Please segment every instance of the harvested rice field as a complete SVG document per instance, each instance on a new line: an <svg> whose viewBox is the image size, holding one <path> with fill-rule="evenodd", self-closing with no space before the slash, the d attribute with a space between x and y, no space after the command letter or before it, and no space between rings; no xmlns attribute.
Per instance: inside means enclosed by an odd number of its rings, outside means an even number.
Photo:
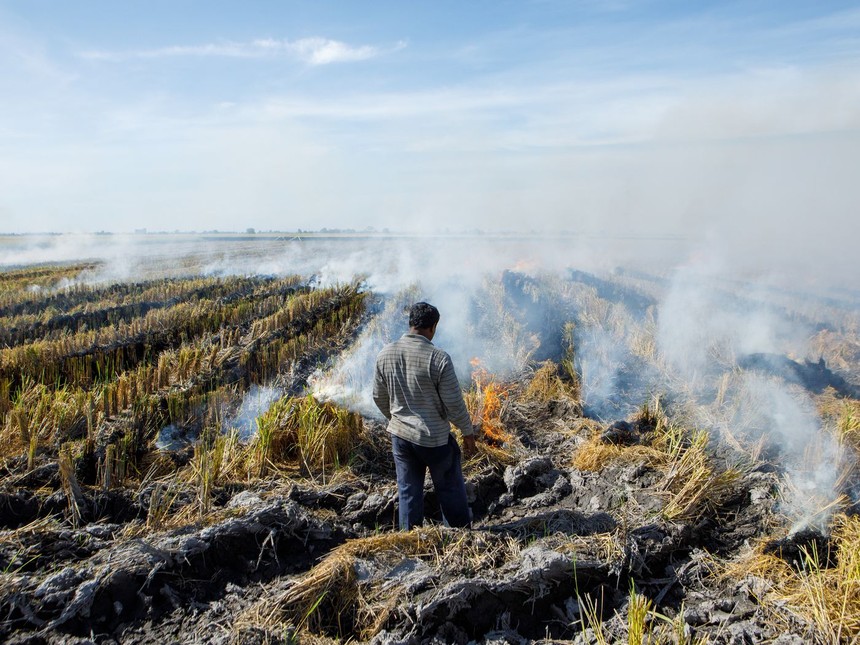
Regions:
<svg viewBox="0 0 860 645"><path fill-rule="evenodd" d="M583 262L557 240L171 237L150 235L121 245L4 239L0 283L0 640L11 643L614 643L857 643L860 637L860 292L846 288L764 286L748 275L729 280L698 271L644 264L651 242L625 267ZM442 315L436 344L452 354L473 421L481 427L478 454L463 465L474 518L471 529L445 528L429 478L425 487L429 521L411 532L397 531L397 489L385 424L370 399L374 359L380 348L406 331L405 308L422 298L439 306Z"/></svg>

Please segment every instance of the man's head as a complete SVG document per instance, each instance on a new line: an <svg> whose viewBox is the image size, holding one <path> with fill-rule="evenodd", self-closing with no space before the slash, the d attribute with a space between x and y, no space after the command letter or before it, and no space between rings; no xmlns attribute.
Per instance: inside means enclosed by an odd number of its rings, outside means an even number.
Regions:
<svg viewBox="0 0 860 645"><path fill-rule="evenodd" d="M409 324L411 329L420 332L426 332L431 334L435 331L435 327L441 317L437 308L425 302L417 302L411 308L409 314Z"/></svg>

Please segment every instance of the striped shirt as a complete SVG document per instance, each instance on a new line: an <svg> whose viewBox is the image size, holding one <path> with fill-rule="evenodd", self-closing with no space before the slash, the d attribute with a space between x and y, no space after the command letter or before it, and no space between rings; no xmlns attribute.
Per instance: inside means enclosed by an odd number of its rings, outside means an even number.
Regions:
<svg viewBox="0 0 860 645"><path fill-rule="evenodd" d="M452 421L465 436L473 434L473 428L450 356L442 350L437 348L426 338L418 334L407 333L398 340L384 347L377 358L373 392L374 402L389 422L388 430L391 434L424 447L438 447L447 444Z"/></svg>

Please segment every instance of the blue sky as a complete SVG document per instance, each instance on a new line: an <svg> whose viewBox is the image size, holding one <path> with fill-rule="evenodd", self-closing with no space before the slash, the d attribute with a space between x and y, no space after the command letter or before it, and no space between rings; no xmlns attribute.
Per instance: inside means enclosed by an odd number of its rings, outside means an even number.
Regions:
<svg viewBox="0 0 860 645"><path fill-rule="evenodd" d="M724 238L744 227L744 236L759 240L779 229L802 244L825 228L840 231L822 239L830 244L858 231L860 144L860 7L848 2L631 2L619 1L449 2L48 2L41 0L0 1L0 231L203 230L388 227L402 230L529 229L618 234L674 234Z"/></svg>

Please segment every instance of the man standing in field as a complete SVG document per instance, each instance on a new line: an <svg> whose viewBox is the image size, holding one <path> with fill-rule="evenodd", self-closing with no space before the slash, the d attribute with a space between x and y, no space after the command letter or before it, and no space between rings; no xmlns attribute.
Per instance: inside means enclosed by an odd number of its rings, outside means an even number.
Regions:
<svg viewBox="0 0 860 645"><path fill-rule="evenodd" d="M424 513L423 488L426 470L429 470L446 523L453 527L465 527L471 523L471 514L467 500L459 447L451 431L449 420L459 428L463 436L464 451L467 457L476 452L474 431L450 357L447 353L431 344L440 316L437 308L423 301L412 305L409 315L410 330L399 339L383 348L377 359L373 393L374 402L387 419L396 469L399 497L399 524L403 531L423 523Z"/></svg>

